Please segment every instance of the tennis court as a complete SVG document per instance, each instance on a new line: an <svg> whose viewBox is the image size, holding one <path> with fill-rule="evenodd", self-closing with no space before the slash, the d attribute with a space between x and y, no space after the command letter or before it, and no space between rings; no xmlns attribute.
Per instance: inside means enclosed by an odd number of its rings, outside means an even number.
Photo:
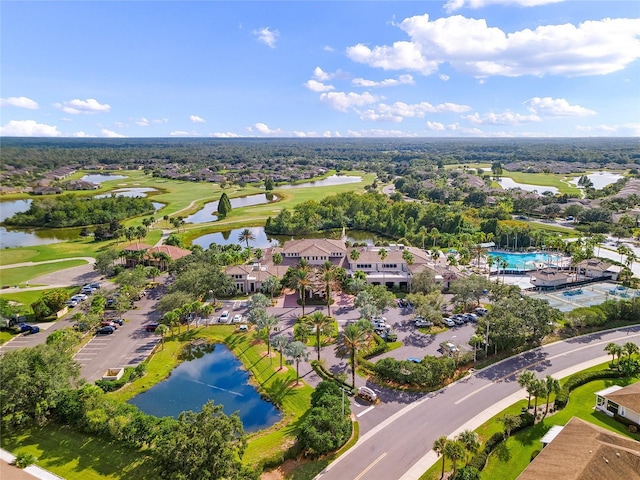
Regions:
<svg viewBox="0 0 640 480"><path fill-rule="evenodd" d="M549 292L537 292L530 294L535 297L547 300L551 306L565 312L581 307L586 307L600 304L609 299L619 300L640 297L640 290L636 290L607 282L598 282L566 290Z"/></svg>

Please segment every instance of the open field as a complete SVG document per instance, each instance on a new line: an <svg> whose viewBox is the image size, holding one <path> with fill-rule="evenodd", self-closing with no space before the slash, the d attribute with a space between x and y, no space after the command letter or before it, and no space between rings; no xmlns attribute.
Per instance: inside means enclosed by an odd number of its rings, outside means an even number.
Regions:
<svg viewBox="0 0 640 480"><path fill-rule="evenodd" d="M561 193L565 193L569 195L574 195L579 197L581 194L580 189L568 183L568 181L579 175L574 175L570 176L555 174L535 173L515 172L504 170L501 177L508 177L519 183L534 185L549 186L556 187Z"/></svg>
<svg viewBox="0 0 640 480"><path fill-rule="evenodd" d="M30 306L33 302L37 301L47 290L32 290L34 291L29 291L10 293L2 293L0 290L0 298L5 298L11 301L16 302L25 306L28 313L32 313ZM72 295L78 292L78 287L68 287L64 289L71 295Z"/></svg>
<svg viewBox="0 0 640 480"><path fill-rule="evenodd" d="M0 284L5 285L18 285L22 286L25 282L29 281L36 277L54 272L60 270L86 264L87 262L83 260L70 260L62 262L48 263L30 266L11 268L5 268L0 271Z"/></svg>

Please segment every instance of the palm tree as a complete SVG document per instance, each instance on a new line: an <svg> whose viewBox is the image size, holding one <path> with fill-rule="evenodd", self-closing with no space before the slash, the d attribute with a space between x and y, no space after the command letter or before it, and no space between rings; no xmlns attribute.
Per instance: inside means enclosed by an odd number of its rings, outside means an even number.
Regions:
<svg viewBox="0 0 640 480"><path fill-rule="evenodd" d="M531 394L534 398L534 424L535 422L535 418L537 415L537 408L538 400L540 396L544 396L546 392L546 386L544 380L537 379L532 381L530 386Z"/></svg>
<svg viewBox="0 0 640 480"><path fill-rule="evenodd" d="M350 252L349 256L351 260L356 261L357 261L360 256L360 251L356 249L352 249Z"/></svg>
<svg viewBox="0 0 640 480"><path fill-rule="evenodd" d="M457 439L461 442L468 454L472 454L476 453L480 445L478 435L477 433L471 430L465 430L458 435ZM467 454L466 463L467 465L469 461L469 456Z"/></svg>
<svg viewBox="0 0 640 480"><path fill-rule="evenodd" d="M314 312L311 315L304 317L303 321L307 327L308 327L313 331L315 330L317 357L318 361L320 361L321 341L321 335L328 333L333 323L333 319L329 316L325 316L320 310Z"/></svg>
<svg viewBox="0 0 640 480"><path fill-rule="evenodd" d="M312 283L308 269L305 267L300 267L295 270L292 278L292 282L295 289L299 291L302 307L302 316L306 315L305 314L306 296L306 290Z"/></svg>
<svg viewBox="0 0 640 480"><path fill-rule="evenodd" d="M446 436L439 436L434 442L432 447L438 456L442 455L442 465L441 480L444 476L445 462L444 450L446 443L447 445L448 440Z"/></svg>
<svg viewBox="0 0 640 480"><path fill-rule="evenodd" d="M433 245L431 246L435 247L436 246L436 242L440 232L439 231L436 227L433 227L430 231L430 233L433 239Z"/></svg>
<svg viewBox="0 0 640 480"><path fill-rule="evenodd" d="M551 394L557 394L560 390L560 384L558 380L553 378L551 375L547 375L544 382L545 384L545 392L546 402L545 417L548 413L549 405L549 401Z"/></svg>
<svg viewBox="0 0 640 480"><path fill-rule="evenodd" d="M337 271L335 265L328 261L327 261L321 266L319 274L319 278L324 289L327 306L327 314L330 318L331 314L332 289L337 289L338 285L337 278Z"/></svg>
<svg viewBox="0 0 640 480"><path fill-rule="evenodd" d="M618 352L618 347L620 346L612 342L606 345L604 349L605 352L612 355L612 366L615 362L615 358Z"/></svg>
<svg viewBox="0 0 640 480"><path fill-rule="evenodd" d="M640 347L639 346L632 342L626 342L622 347L623 352L627 355L630 360L632 355L639 352L640 351Z"/></svg>
<svg viewBox="0 0 640 480"><path fill-rule="evenodd" d="M272 260L274 264L276 266L281 264L283 260L282 254L278 252L276 252L272 254Z"/></svg>
<svg viewBox="0 0 640 480"><path fill-rule="evenodd" d="M171 328L171 333L173 337L174 334L174 327L177 326L178 328L178 334L180 334L180 330L179 313L175 310L167 312L163 315L163 320L162 318L163 323L167 325Z"/></svg>
<svg viewBox="0 0 640 480"><path fill-rule="evenodd" d="M337 354L343 358L349 356L352 372L352 386L355 387L355 375L357 352L361 349L368 343L369 337L367 331L357 324L348 324L339 336L336 348Z"/></svg>
<svg viewBox="0 0 640 480"><path fill-rule="evenodd" d="M280 284L280 280L275 276L270 276L265 279L262 283L262 288L267 290L270 294L270 298L272 302L275 290L277 289Z"/></svg>
<svg viewBox="0 0 640 480"><path fill-rule="evenodd" d="M275 349L279 352L280 356L280 371L283 367L283 357L284 351L292 340L288 337L283 335L276 335L273 340L273 345Z"/></svg>
<svg viewBox="0 0 640 480"><path fill-rule="evenodd" d="M169 332L169 328L168 326L164 324L159 324L161 325L158 325L155 331L155 333L161 335L161 339L162 349L163 351L164 347L165 335Z"/></svg>
<svg viewBox="0 0 640 480"><path fill-rule="evenodd" d="M378 256L383 263L386 258L387 258L388 254L387 250L383 248L382 247L379 251L378 249ZM382 267L383 281L383 285L386 285L385 278L385 273L384 264Z"/></svg>
<svg viewBox="0 0 640 480"><path fill-rule="evenodd" d="M249 248L249 242L251 241L255 241L256 239L255 235L254 235L250 229L246 228L239 233L238 240L239 243L246 242L246 247Z"/></svg>
<svg viewBox="0 0 640 480"><path fill-rule="evenodd" d="M532 383L536 378L534 372L530 370L524 370L518 375L517 380L520 386L527 389L528 397L528 403L527 410L529 410L531 405L531 400L532 392L530 391L530 387Z"/></svg>
<svg viewBox="0 0 640 480"><path fill-rule="evenodd" d="M199 309L200 314L202 315L205 320L209 318L209 316L213 313L214 309L213 305L209 303L205 304L203 304ZM206 320L203 325L204 327L207 323L207 322Z"/></svg>
<svg viewBox="0 0 640 480"><path fill-rule="evenodd" d="M271 356L270 355L270 337L271 333L274 328L278 323L278 319L273 315L268 315L259 319L257 323L257 329L265 331L266 335L265 334L268 350L267 355Z"/></svg>
<svg viewBox="0 0 640 480"><path fill-rule="evenodd" d="M505 415L499 418L500 422L503 423L504 430L504 434L505 438L509 437L513 429L518 427L521 423L521 418L516 415Z"/></svg>
<svg viewBox="0 0 640 480"><path fill-rule="evenodd" d="M457 462L461 459L465 457L465 451L464 447L460 441L456 440L450 440L445 444L443 454L447 457L452 461L453 467L453 474L451 478L455 478L457 471Z"/></svg>
<svg viewBox="0 0 640 480"><path fill-rule="evenodd" d="M292 341L287 347L285 351L287 356L294 360L296 364L296 385L300 384L299 383L299 361L308 359L308 355L305 344L299 341Z"/></svg>

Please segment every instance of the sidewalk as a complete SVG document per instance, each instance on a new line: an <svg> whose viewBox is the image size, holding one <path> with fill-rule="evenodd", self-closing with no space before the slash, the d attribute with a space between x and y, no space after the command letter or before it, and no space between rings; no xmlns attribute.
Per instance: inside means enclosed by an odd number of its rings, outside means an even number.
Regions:
<svg viewBox="0 0 640 480"><path fill-rule="evenodd" d="M35 478L43 480L60 480L63 478L35 465L31 465L23 469L14 466L12 463L15 459L14 455L4 449L0 449L0 477L3 480L31 480Z"/></svg>

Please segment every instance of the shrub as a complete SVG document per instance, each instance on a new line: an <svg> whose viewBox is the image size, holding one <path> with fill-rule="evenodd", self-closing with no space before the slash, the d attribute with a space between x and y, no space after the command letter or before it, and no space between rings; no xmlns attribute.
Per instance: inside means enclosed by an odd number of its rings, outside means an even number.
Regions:
<svg viewBox="0 0 640 480"><path fill-rule="evenodd" d="M488 454L483 451L474 456L471 460L468 465L476 468L481 471L485 468L488 458Z"/></svg>
<svg viewBox="0 0 640 480"><path fill-rule="evenodd" d="M470 465L466 465L457 471L454 480L480 480L480 470L475 467Z"/></svg>
<svg viewBox="0 0 640 480"><path fill-rule="evenodd" d="M389 350L389 347L386 341L376 334L373 335L375 346L365 352L363 352L362 357L368 359L381 354Z"/></svg>
<svg viewBox="0 0 640 480"><path fill-rule="evenodd" d="M608 369L604 370L581 372L570 376L563 385L555 400L554 405L556 409L561 409L565 407L569 399L569 395L572 390L589 382L597 379L616 378L622 377L624 375L617 370Z"/></svg>
<svg viewBox="0 0 640 480"><path fill-rule="evenodd" d="M496 447L499 444L504 441L504 433L501 431L493 434L485 443L484 448L484 452L488 454L492 452Z"/></svg>
<svg viewBox="0 0 640 480"><path fill-rule="evenodd" d="M37 461L37 457L31 454L27 453L18 453L14 461L14 465L22 469L27 467L32 464L33 464Z"/></svg>

